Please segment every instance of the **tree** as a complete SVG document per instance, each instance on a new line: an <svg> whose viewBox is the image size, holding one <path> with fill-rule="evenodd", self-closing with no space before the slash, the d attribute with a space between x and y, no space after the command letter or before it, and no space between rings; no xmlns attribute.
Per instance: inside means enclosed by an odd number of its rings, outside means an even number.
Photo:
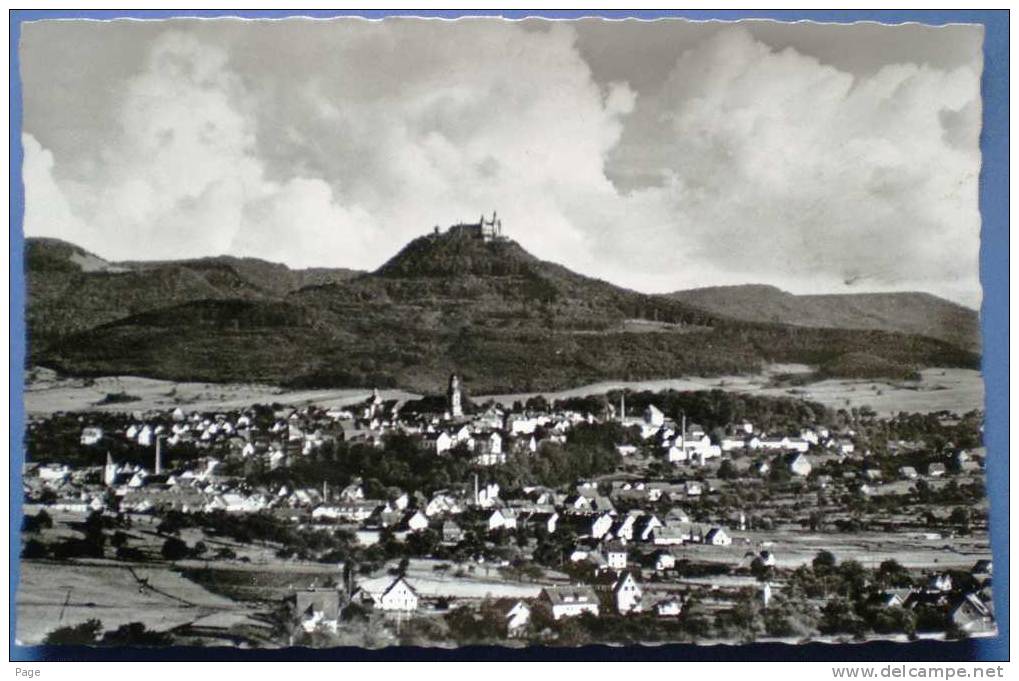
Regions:
<svg viewBox="0 0 1019 681"><path fill-rule="evenodd" d="M101 621L97 619L90 619L79 624L55 629L48 633L43 642L48 645L91 645L95 644L103 628Z"/></svg>
<svg viewBox="0 0 1019 681"><path fill-rule="evenodd" d="M833 553L827 550L823 550L818 552L812 562L812 566L815 572L822 574L829 572L835 567L837 561Z"/></svg>
<svg viewBox="0 0 1019 681"><path fill-rule="evenodd" d="M190 551L185 542L175 537L169 537L164 543L161 549L161 554L166 560L173 561L181 560L190 556Z"/></svg>
<svg viewBox="0 0 1019 681"><path fill-rule="evenodd" d="M767 581L772 578L774 574L774 570L773 566L768 566L759 556L754 558L750 566L750 573L759 581Z"/></svg>
<svg viewBox="0 0 1019 681"><path fill-rule="evenodd" d="M47 557L49 552L45 544L35 539L30 539L24 544L21 555L25 559L43 559Z"/></svg>
<svg viewBox="0 0 1019 681"><path fill-rule="evenodd" d="M229 547L221 547L216 550L215 554L215 558L228 560L237 558L236 553Z"/></svg>
<svg viewBox="0 0 1019 681"><path fill-rule="evenodd" d="M914 584L914 580L908 569L903 566L894 559L889 559L882 562L877 571L876 576L879 582L884 585L890 587L912 587Z"/></svg>
<svg viewBox="0 0 1019 681"><path fill-rule="evenodd" d="M104 525L104 519L101 511L93 511L87 518L84 524L84 530L85 534L84 543L84 550L85 554L93 557L103 557L106 538L103 531Z"/></svg>
<svg viewBox="0 0 1019 681"><path fill-rule="evenodd" d="M45 509L41 509L34 517L30 516L25 516L23 522L22 531L27 532L39 532L45 529L50 529L54 526L51 516L47 513Z"/></svg>
<svg viewBox="0 0 1019 681"><path fill-rule="evenodd" d="M720 479L729 480L739 478L739 473L736 469L734 464L728 458L721 463L717 474Z"/></svg>
<svg viewBox="0 0 1019 681"><path fill-rule="evenodd" d="M116 630L108 632L103 636L101 644L108 646L168 646L173 644L173 638L167 633L148 630L142 622L133 622L120 626Z"/></svg>
<svg viewBox="0 0 1019 681"><path fill-rule="evenodd" d="M847 633L857 637L862 636L866 629L866 623L854 611L850 602L842 598L832 598L822 609L822 617L819 628L822 633L829 634Z"/></svg>
<svg viewBox="0 0 1019 681"><path fill-rule="evenodd" d="M967 529L970 523L971 515L969 510L963 507L955 507L950 514L948 519L949 523L959 526Z"/></svg>

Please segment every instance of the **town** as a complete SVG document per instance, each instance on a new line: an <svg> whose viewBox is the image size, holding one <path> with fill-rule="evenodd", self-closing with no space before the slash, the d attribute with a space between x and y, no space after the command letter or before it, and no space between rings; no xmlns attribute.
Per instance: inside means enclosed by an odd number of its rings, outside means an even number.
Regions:
<svg viewBox="0 0 1019 681"><path fill-rule="evenodd" d="M504 644L577 645L586 643L912 639L987 636L995 632L981 437L982 412L907 414L882 419L866 408L834 409L794 397L763 397L717 391L618 392L550 401L538 395L510 405L470 400L466 381L454 373L443 391L414 400L386 400L376 391L341 408L263 404L215 413L175 409L132 412L126 395L123 412L63 412L28 422L18 638L24 643L282 646Z"/></svg>

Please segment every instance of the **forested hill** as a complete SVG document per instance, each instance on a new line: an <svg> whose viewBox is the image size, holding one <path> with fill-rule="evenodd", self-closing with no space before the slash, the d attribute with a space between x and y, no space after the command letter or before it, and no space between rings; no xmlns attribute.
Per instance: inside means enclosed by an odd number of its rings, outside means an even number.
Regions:
<svg viewBox="0 0 1019 681"><path fill-rule="evenodd" d="M455 370L478 392L556 389L604 379L641 379L756 372L769 362L799 362L834 370L884 372L899 377L926 366L978 367L979 357L972 351L935 338L884 330L819 328L734 319L672 297L642 294L584 276L530 254L512 240L485 240L449 232L424 236L409 243L376 272L326 278L304 287L269 283L229 259L144 264L120 263L90 268L32 268L51 259L29 256L30 361L74 374L125 374L208 381L256 381L295 386L338 387L379 385L433 391ZM136 277L138 281L121 287L115 277ZM126 291L142 282L143 295ZM267 263L251 270L284 267Z"/></svg>
<svg viewBox="0 0 1019 681"><path fill-rule="evenodd" d="M30 336L38 345L71 333L132 316L187 302L205 300L265 300L279 298L304 286L342 281L360 273L351 270L318 268L295 270L284 265L251 258L220 257L172 261L112 262L72 244L55 239L28 238L25 250L26 285L28 290L27 323Z"/></svg>
<svg viewBox="0 0 1019 681"><path fill-rule="evenodd" d="M794 295L772 286L744 285L695 289L671 293L670 297L708 312L747 321L849 329L875 329L922 335L940 339L963 348L978 351L981 345L979 315L976 311L927 293L911 292L811 295Z"/></svg>

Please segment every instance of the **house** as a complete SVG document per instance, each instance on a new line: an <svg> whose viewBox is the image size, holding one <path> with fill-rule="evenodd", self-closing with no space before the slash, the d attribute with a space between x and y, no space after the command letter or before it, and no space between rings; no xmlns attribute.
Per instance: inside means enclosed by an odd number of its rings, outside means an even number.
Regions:
<svg viewBox="0 0 1019 681"><path fill-rule="evenodd" d="M364 495L359 478L358 480L345 487L340 493L339 497L341 501L350 501L355 502L364 499Z"/></svg>
<svg viewBox="0 0 1019 681"><path fill-rule="evenodd" d="M519 414L510 414L506 419L505 426L507 431L513 435L519 434L526 435L532 435L535 431L539 424L537 418L527 416Z"/></svg>
<svg viewBox="0 0 1019 681"><path fill-rule="evenodd" d="M642 608L641 602L643 594L642 590L630 572L624 572L614 585L612 591L615 601L617 611L621 614L626 614L640 612Z"/></svg>
<svg viewBox="0 0 1019 681"><path fill-rule="evenodd" d="M563 618L577 616L588 613L598 617L599 611L599 599L594 590L588 586L564 586L562 587L548 587L543 590L541 596L550 606L554 620L559 620Z"/></svg>
<svg viewBox="0 0 1019 681"><path fill-rule="evenodd" d="M667 598L658 602L655 606L655 612L658 617L678 617L682 611L682 602L677 598Z"/></svg>
<svg viewBox="0 0 1019 681"><path fill-rule="evenodd" d="M718 527L714 527L704 536L704 543L716 546L728 546L732 544L732 540L724 528Z"/></svg>
<svg viewBox="0 0 1019 681"><path fill-rule="evenodd" d="M531 620L532 609L525 601L516 599L502 599L495 604L500 616L505 635L510 638L518 637L524 635Z"/></svg>
<svg viewBox="0 0 1019 681"><path fill-rule="evenodd" d="M619 543L610 543L605 549L607 565L609 569L618 570L624 570L627 565L628 553L625 547Z"/></svg>
<svg viewBox="0 0 1019 681"><path fill-rule="evenodd" d="M934 462L929 464L927 468L927 475L930 477L943 477L946 473L946 466L942 463L938 462Z"/></svg>
<svg viewBox="0 0 1019 681"><path fill-rule="evenodd" d="M616 509L609 498L601 495L596 495L590 498L591 511L597 513L607 513L612 515L616 515Z"/></svg>
<svg viewBox="0 0 1019 681"><path fill-rule="evenodd" d="M651 540L652 534L656 528L662 527L662 522L653 514L645 514L640 516L634 524L633 533L633 540L646 542Z"/></svg>
<svg viewBox="0 0 1019 681"><path fill-rule="evenodd" d="M898 469L899 476L903 479L909 480L913 480L918 478L918 473L913 466L903 466Z"/></svg>
<svg viewBox="0 0 1019 681"><path fill-rule="evenodd" d="M419 598L416 592L407 582L403 577L398 577L392 584L381 593L377 602L379 607L385 611L394 611L409 612L417 610L419 603Z"/></svg>
<svg viewBox="0 0 1019 681"><path fill-rule="evenodd" d="M578 495L571 495L564 501L564 509L567 511L577 513L588 513L592 510L590 500L585 496L577 494Z"/></svg>
<svg viewBox="0 0 1019 681"><path fill-rule="evenodd" d="M66 465L54 463L50 463L37 467L36 472L39 479L43 481L61 481L69 477L71 473L71 469Z"/></svg>
<svg viewBox="0 0 1019 681"><path fill-rule="evenodd" d="M664 425L665 419L664 413L653 404L649 404L646 408L643 415L645 423L654 427L660 427Z"/></svg>
<svg viewBox="0 0 1019 681"><path fill-rule="evenodd" d="M424 511L425 515L430 517L432 516L448 514L458 514L463 510L458 501L452 496L448 494L436 493L426 505Z"/></svg>
<svg viewBox="0 0 1019 681"><path fill-rule="evenodd" d="M723 452L731 452L744 449L747 445L747 441L745 435L735 435L733 436L723 436L720 440L719 444L720 448Z"/></svg>
<svg viewBox="0 0 1019 681"><path fill-rule="evenodd" d="M668 551L663 550L659 550L651 554L652 564L655 570L659 572L675 568L676 562L675 556Z"/></svg>
<svg viewBox="0 0 1019 681"><path fill-rule="evenodd" d="M495 505L499 499L500 489L498 483L489 483L478 490L475 495L474 503L480 508L486 509L491 508Z"/></svg>
<svg viewBox="0 0 1019 681"><path fill-rule="evenodd" d="M812 465L807 457L801 453L797 453L789 458L788 463L789 470L792 474L803 477L809 476L812 470Z"/></svg>
<svg viewBox="0 0 1019 681"><path fill-rule="evenodd" d="M476 440L474 449L475 455L475 461L478 465L485 466L490 466L502 464L506 462L506 455L503 449L503 437L497 432L492 432L486 437L481 437Z"/></svg>
<svg viewBox="0 0 1019 681"><path fill-rule="evenodd" d="M306 632L311 632L323 626L335 632L340 613L340 593L332 590L310 590L297 592L289 597L295 622Z"/></svg>
<svg viewBox="0 0 1019 681"><path fill-rule="evenodd" d="M513 511L509 509L495 509L489 515L487 521L488 530L493 531L501 529L515 529L517 525L517 514Z"/></svg>
<svg viewBox="0 0 1019 681"><path fill-rule="evenodd" d="M690 456L688 450L684 447L673 445L667 451L666 460L670 463L684 463L690 460Z"/></svg>
<svg viewBox="0 0 1019 681"><path fill-rule="evenodd" d="M971 574L978 579L988 579L992 577L993 565L992 561L988 559L981 559L976 562L971 570Z"/></svg>
<svg viewBox="0 0 1019 681"><path fill-rule="evenodd" d="M372 580L364 585L355 594L355 598L380 610L392 612L411 612L417 610L419 603L419 596L403 576L399 576L391 581Z"/></svg>
<svg viewBox="0 0 1019 681"><path fill-rule="evenodd" d="M628 541L632 540L635 524L640 516L639 510L637 513L631 512L616 521L610 531L612 535L621 540Z"/></svg>
<svg viewBox="0 0 1019 681"><path fill-rule="evenodd" d="M664 515L664 525L681 525L690 523L690 518L685 510L677 506L678 507L673 507Z"/></svg>
<svg viewBox="0 0 1019 681"><path fill-rule="evenodd" d="M587 519L588 534L595 539L600 539L606 535L611 529L613 522L613 517L606 512L592 519Z"/></svg>
<svg viewBox="0 0 1019 681"><path fill-rule="evenodd" d="M912 589L906 588L900 588L898 589L891 589L884 592L880 597L882 606L886 608L897 607L904 607L913 593Z"/></svg>
<svg viewBox="0 0 1019 681"><path fill-rule="evenodd" d="M790 473L804 477L808 476L813 467L805 455L798 453L790 456L786 461Z"/></svg>
<svg viewBox="0 0 1019 681"><path fill-rule="evenodd" d="M443 431L436 434L431 434L425 439L430 441L433 448L436 454L441 454L450 451L454 444L454 440L449 434Z"/></svg>
<svg viewBox="0 0 1019 681"><path fill-rule="evenodd" d="M651 534L651 540L653 544L662 546L673 545L680 545L689 540L690 534L688 526L670 525L671 526L659 527L654 529Z"/></svg>
<svg viewBox="0 0 1019 681"><path fill-rule="evenodd" d="M951 576L947 573L939 573L929 577L926 587L928 591L941 592L948 592L952 590L953 582Z"/></svg>
<svg viewBox="0 0 1019 681"><path fill-rule="evenodd" d="M952 621L959 629L970 634L979 633L989 633L995 631L994 617L987 605L982 602L975 594L967 594L951 609L949 615Z"/></svg>
<svg viewBox="0 0 1019 681"><path fill-rule="evenodd" d="M555 534L560 516L556 511L534 511L526 518L526 524L531 527L540 528L545 532L549 534Z"/></svg>
<svg viewBox="0 0 1019 681"><path fill-rule="evenodd" d="M428 528L429 520L421 511L409 511L405 513L400 526L412 532L419 532Z"/></svg>
<svg viewBox="0 0 1019 681"><path fill-rule="evenodd" d="M442 526L442 541L446 543L456 544L462 540L464 533L460 526L452 520L446 520Z"/></svg>
<svg viewBox="0 0 1019 681"><path fill-rule="evenodd" d="M103 428L91 426L83 429L80 436L80 444L83 446L91 446L99 443L103 437Z"/></svg>

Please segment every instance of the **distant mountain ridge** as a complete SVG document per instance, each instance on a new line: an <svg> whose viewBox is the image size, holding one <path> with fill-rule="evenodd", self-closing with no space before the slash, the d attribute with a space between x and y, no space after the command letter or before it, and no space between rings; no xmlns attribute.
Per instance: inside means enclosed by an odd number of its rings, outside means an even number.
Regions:
<svg viewBox="0 0 1019 681"><path fill-rule="evenodd" d="M25 245L25 266L28 291L27 324L30 336L41 341L171 305L200 300L267 299L279 298L304 286L338 282L360 273L352 270L319 268L294 271L284 265L255 259L226 256L172 261L112 262L70 243L50 238L27 238Z"/></svg>
<svg viewBox="0 0 1019 681"><path fill-rule="evenodd" d="M939 339L976 352L981 346L979 315L976 311L927 293L905 292L796 295L768 285L740 285L736 286L710 287L674 292L669 297L709 312L745 321L778 323L803 326L851 329L876 329L922 335Z"/></svg>
<svg viewBox="0 0 1019 681"><path fill-rule="evenodd" d="M508 238L475 238L469 231L448 231L415 238L375 272L292 276L271 263L225 258L159 263L110 263L125 272L71 270L54 266L53 252L29 253L30 362L78 375L130 374L180 380L251 381L303 387L397 386L427 392L439 387L456 370L476 392L509 392L554 389L608 379L640 379L752 373L771 362L796 362L848 371L882 371L898 377L925 366L979 366L978 354L934 338L883 331L816 328L742 320L709 311L673 297L639 293L570 271L561 265L539 259ZM110 309L125 299L134 310Z"/></svg>

